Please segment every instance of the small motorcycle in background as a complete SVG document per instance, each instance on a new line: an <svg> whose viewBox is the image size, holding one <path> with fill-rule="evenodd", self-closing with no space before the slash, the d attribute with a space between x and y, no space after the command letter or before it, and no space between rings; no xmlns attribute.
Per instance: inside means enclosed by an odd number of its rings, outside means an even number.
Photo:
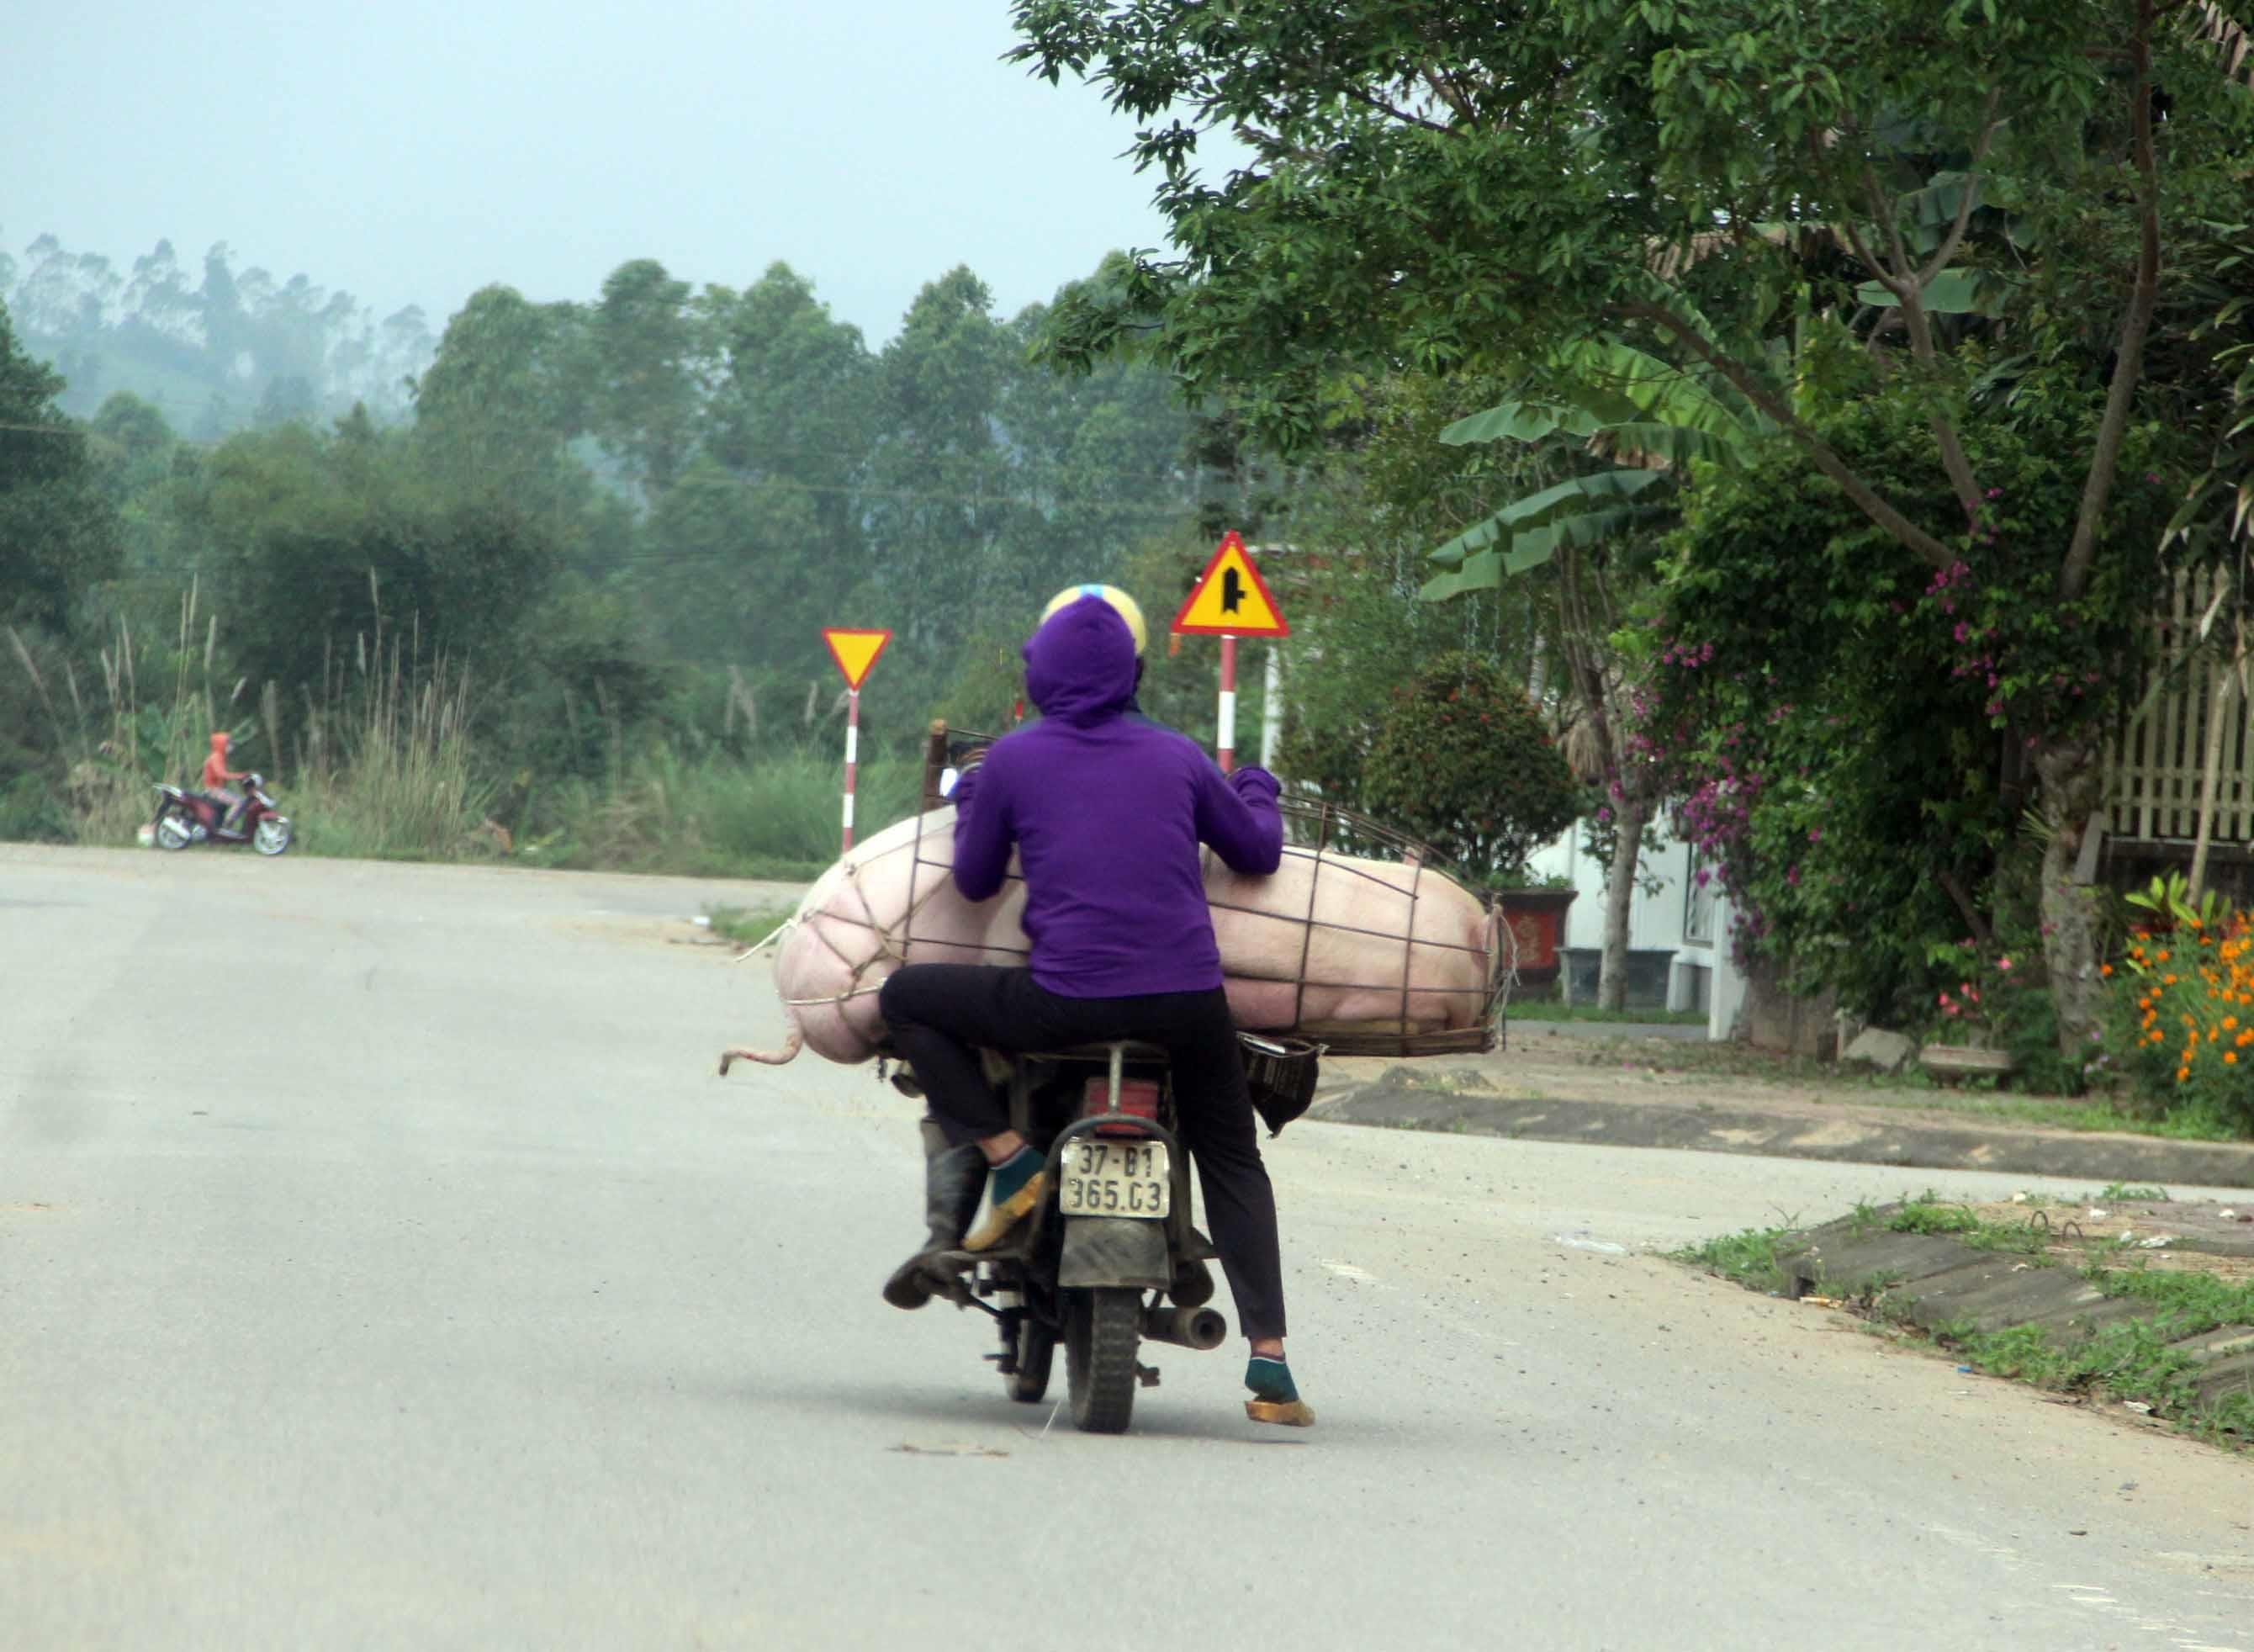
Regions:
<svg viewBox="0 0 2254 1652"><path fill-rule="evenodd" d="M220 830L227 807L214 798L168 784L156 786L160 799L149 829L148 840L159 849L176 851L197 843L248 844L262 855L276 856L290 848L295 831L290 820L280 813L265 790L262 776L254 773L246 776L246 802L234 831Z"/></svg>

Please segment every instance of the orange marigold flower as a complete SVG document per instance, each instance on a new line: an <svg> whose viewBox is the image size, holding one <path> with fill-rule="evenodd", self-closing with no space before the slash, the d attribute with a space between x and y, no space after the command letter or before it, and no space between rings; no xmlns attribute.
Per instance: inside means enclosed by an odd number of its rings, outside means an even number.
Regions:
<svg viewBox="0 0 2254 1652"><path fill-rule="evenodd" d="M2163 963L2170 961L2171 955L2168 949L2162 949L2157 954L2155 961Z"/></svg>
<svg viewBox="0 0 2254 1652"><path fill-rule="evenodd" d="M2113 966L2110 964L2101 966L2101 976L2104 977L2110 977L2114 973Z"/></svg>
<svg viewBox="0 0 2254 1652"><path fill-rule="evenodd" d="M2170 973L2162 977L2162 985L2174 985L2177 984L2178 978L2175 974Z"/></svg>
<svg viewBox="0 0 2254 1652"><path fill-rule="evenodd" d="M2221 1024L2224 1030L2236 1030L2239 1025L2237 1018L2234 1015L2225 1016Z"/></svg>
<svg viewBox="0 0 2254 1652"><path fill-rule="evenodd" d="M2180 1068L2176 1074L2176 1082L2181 1083L2188 1080L2189 1075L2188 1068Z"/></svg>
<svg viewBox="0 0 2254 1652"><path fill-rule="evenodd" d="M2235 1065L2237 1061L2238 1058L2235 1051L2224 1052L2222 1059L2226 1065Z"/></svg>

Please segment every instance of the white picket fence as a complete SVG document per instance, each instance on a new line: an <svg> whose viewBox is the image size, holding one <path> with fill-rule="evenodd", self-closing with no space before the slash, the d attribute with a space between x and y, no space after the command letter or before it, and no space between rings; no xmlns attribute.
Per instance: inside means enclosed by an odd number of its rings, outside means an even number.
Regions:
<svg viewBox="0 0 2254 1652"><path fill-rule="evenodd" d="M2151 706L2124 720L2107 754L2108 836L2122 843L2189 844L2195 838L2216 679L2229 663L2197 648L2199 623L2224 586L2220 574L2214 580L2179 578L2169 606L2159 618L2160 657L2130 703L2142 707L2155 676L2180 668ZM2254 845L2254 775L2250 775L2249 696L2235 690L2225 709L2224 746L2218 776L2213 841L2218 844ZM2228 648L2230 617L2226 612L2216 620L2216 639Z"/></svg>

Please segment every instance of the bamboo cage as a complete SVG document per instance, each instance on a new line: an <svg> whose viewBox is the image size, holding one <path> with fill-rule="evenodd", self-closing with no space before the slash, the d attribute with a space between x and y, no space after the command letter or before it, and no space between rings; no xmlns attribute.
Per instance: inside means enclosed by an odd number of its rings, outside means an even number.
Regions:
<svg viewBox="0 0 2254 1652"><path fill-rule="evenodd" d="M1285 795L1278 801L1284 828L1284 856L1306 863L1306 893L1304 911L1215 900L1214 909L1251 922L1284 926L1295 932L1297 967L1286 975L1248 976L1238 960L1224 960L1230 978L1292 986L1294 1013L1290 1026L1258 1028L1263 1032L1286 1032L1316 1041L1330 1054L1404 1057L1484 1053L1497 1048L1514 973L1515 939L1494 902L1488 902L1489 946L1469 947L1417 930L1418 902L1450 886L1468 891L1471 882L1418 841L1335 803ZM941 792L942 775L998 738L934 724L926 746L921 812L947 807ZM1311 1021L1303 1012L1309 990L1398 998L1395 1019ZM914 920L928 892L949 875L948 864L926 857L927 835L918 830L903 957L914 962L919 940ZM1437 1029L1413 1025L1412 999L1428 1004L1436 997L1462 997L1465 1012L1448 1015L1461 1025ZM1460 955L1474 970L1446 970L1446 974L1476 974L1477 985L1434 985L1435 966L1446 966L1448 954ZM1349 911L1367 922L1346 922Z"/></svg>

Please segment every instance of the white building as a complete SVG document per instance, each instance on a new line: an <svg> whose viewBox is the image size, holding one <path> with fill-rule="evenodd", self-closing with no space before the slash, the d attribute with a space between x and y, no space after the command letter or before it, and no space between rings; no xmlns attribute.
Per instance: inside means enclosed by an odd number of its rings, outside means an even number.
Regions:
<svg viewBox="0 0 2254 1652"><path fill-rule="evenodd" d="M1629 930L1631 1005L1637 1001L1673 1010L1707 1009L1710 1037L1719 1040L1733 1036L1745 996L1745 986L1730 958L1728 905L1710 881L1700 885L1694 848L1670 836L1664 816L1652 827L1652 846L1643 858L1646 882L1632 896ZM1603 944L1605 867L1582 847L1583 831L1579 824L1529 858L1529 872L1536 878L1564 878L1579 893L1564 920L1563 944L1567 953L1563 978L1576 998L1594 996L1596 962Z"/></svg>

